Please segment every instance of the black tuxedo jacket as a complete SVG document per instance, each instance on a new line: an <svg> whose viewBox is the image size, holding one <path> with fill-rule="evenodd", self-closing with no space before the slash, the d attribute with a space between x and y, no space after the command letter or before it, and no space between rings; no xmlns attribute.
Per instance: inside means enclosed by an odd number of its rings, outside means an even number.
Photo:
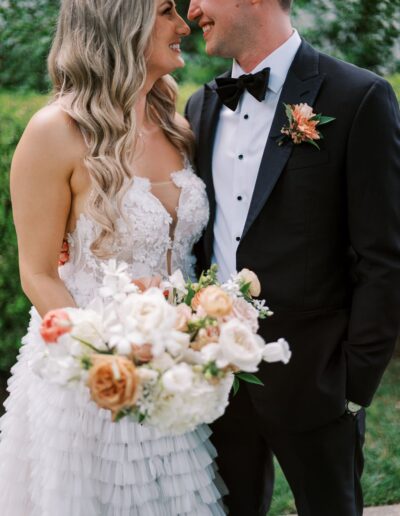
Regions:
<svg viewBox="0 0 400 516"><path fill-rule="evenodd" d="M245 226L237 252L237 270L246 267L256 272L262 283L262 296L274 312L273 316L262 322L261 334L268 342L283 336L289 341L293 354L289 365L263 364L259 373L266 387L248 386L252 401L262 417L284 427L299 430L323 424L343 413L345 398L368 407L392 353L399 328L400 312L400 117L398 103L390 84L374 74L320 53L303 41L288 73L262 159ZM210 223L196 251L200 268L209 267L212 256L215 197L212 175L213 144L221 106L213 81L190 97L185 110L196 136L197 148L195 164L207 187L211 211ZM277 141L286 122L284 104L308 103L319 114L335 117L335 121L321 128L324 138L320 143L320 150L307 143L278 145Z"/></svg>

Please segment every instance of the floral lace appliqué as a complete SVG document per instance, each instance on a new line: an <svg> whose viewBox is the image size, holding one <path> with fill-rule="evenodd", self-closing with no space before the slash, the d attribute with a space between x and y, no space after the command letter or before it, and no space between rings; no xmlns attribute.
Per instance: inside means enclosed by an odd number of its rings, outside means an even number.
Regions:
<svg viewBox="0 0 400 516"><path fill-rule="evenodd" d="M194 173L190 165L186 163L184 169L171 174L171 179L181 191L177 208L177 222L172 239L170 234L171 216L156 196L151 193L151 183L145 178L137 177L125 195L123 203L124 217L116 221L120 238L118 251L115 257L126 262L130 267L130 273L133 279L158 274L165 278L168 274L167 265L167 254L171 250L171 270L181 269L185 277L193 278L195 261L192 251L193 246L199 239L208 221L209 207L204 184ZM96 235L96 225L84 214L80 215L74 232L68 235L69 259L59 270L59 274L79 306L85 306L92 298L102 280L101 260L94 256L90 250L90 246Z"/></svg>

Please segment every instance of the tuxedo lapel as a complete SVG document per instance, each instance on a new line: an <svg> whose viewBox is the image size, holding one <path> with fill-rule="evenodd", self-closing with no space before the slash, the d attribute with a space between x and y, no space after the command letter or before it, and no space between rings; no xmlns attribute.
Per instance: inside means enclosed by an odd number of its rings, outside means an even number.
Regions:
<svg viewBox="0 0 400 516"><path fill-rule="evenodd" d="M200 121L198 141L197 149L198 149L197 159L198 169L201 173L201 176L206 185L207 192L210 205L210 220L204 236L204 240L205 252L207 260L211 262L213 241L213 227L215 215L215 194L212 173L212 159L215 135L220 111L222 104L219 97L215 91L216 84L214 80L205 85L203 106ZM221 77L226 77L230 76L230 71L222 75Z"/></svg>
<svg viewBox="0 0 400 516"><path fill-rule="evenodd" d="M242 239L246 234L270 196L293 150L293 143L289 142L280 146L277 141L281 134L281 130L287 121L284 104L291 104L306 103L313 106L324 78L318 71L319 55L310 45L303 41L290 69L281 93L278 105L264 151L259 170L248 214L242 235Z"/></svg>

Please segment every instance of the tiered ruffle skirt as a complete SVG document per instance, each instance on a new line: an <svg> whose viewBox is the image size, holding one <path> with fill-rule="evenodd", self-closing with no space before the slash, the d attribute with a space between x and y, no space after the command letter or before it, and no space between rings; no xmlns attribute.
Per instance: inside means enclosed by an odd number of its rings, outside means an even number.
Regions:
<svg viewBox="0 0 400 516"><path fill-rule="evenodd" d="M41 345L38 337L39 317L34 310L28 333L24 338L19 357L8 384L9 396L5 403L6 412L0 421L0 516L174 516L179 515L216 516L225 514L220 499L223 488L217 478L214 464L215 450L209 440L210 431L206 425L182 436L166 436L151 428L132 422L126 418L117 423L112 422L108 411L99 408L90 400L87 388L79 392L51 384L39 378L32 371L30 365Z"/></svg>

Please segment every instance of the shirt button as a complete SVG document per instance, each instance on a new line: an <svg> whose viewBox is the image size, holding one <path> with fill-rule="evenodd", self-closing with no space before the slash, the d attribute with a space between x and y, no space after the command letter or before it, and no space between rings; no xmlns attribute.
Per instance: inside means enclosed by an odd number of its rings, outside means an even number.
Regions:
<svg viewBox="0 0 400 516"><path fill-rule="evenodd" d="M238 159L241 160L243 160L244 157L241 153L239 156L238 154Z"/></svg>
<svg viewBox="0 0 400 516"><path fill-rule="evenodd" d="M247 114L245 114L244 117L245 120L249 119L249 115Z"/></svg>
<svg viewBox="0 0 400 516"><path fill-rule="evenodd" d="M236 241L238 242L242 239L239 237L240 236L236 237Z"/></svg>
<svg viewBox="0 0 400 516"><path fill-rule="evenodd" d="M241 195L239 195L238 197L237 195L237 200L239 201L243 201L241 200L243 199Z"/></svg>

